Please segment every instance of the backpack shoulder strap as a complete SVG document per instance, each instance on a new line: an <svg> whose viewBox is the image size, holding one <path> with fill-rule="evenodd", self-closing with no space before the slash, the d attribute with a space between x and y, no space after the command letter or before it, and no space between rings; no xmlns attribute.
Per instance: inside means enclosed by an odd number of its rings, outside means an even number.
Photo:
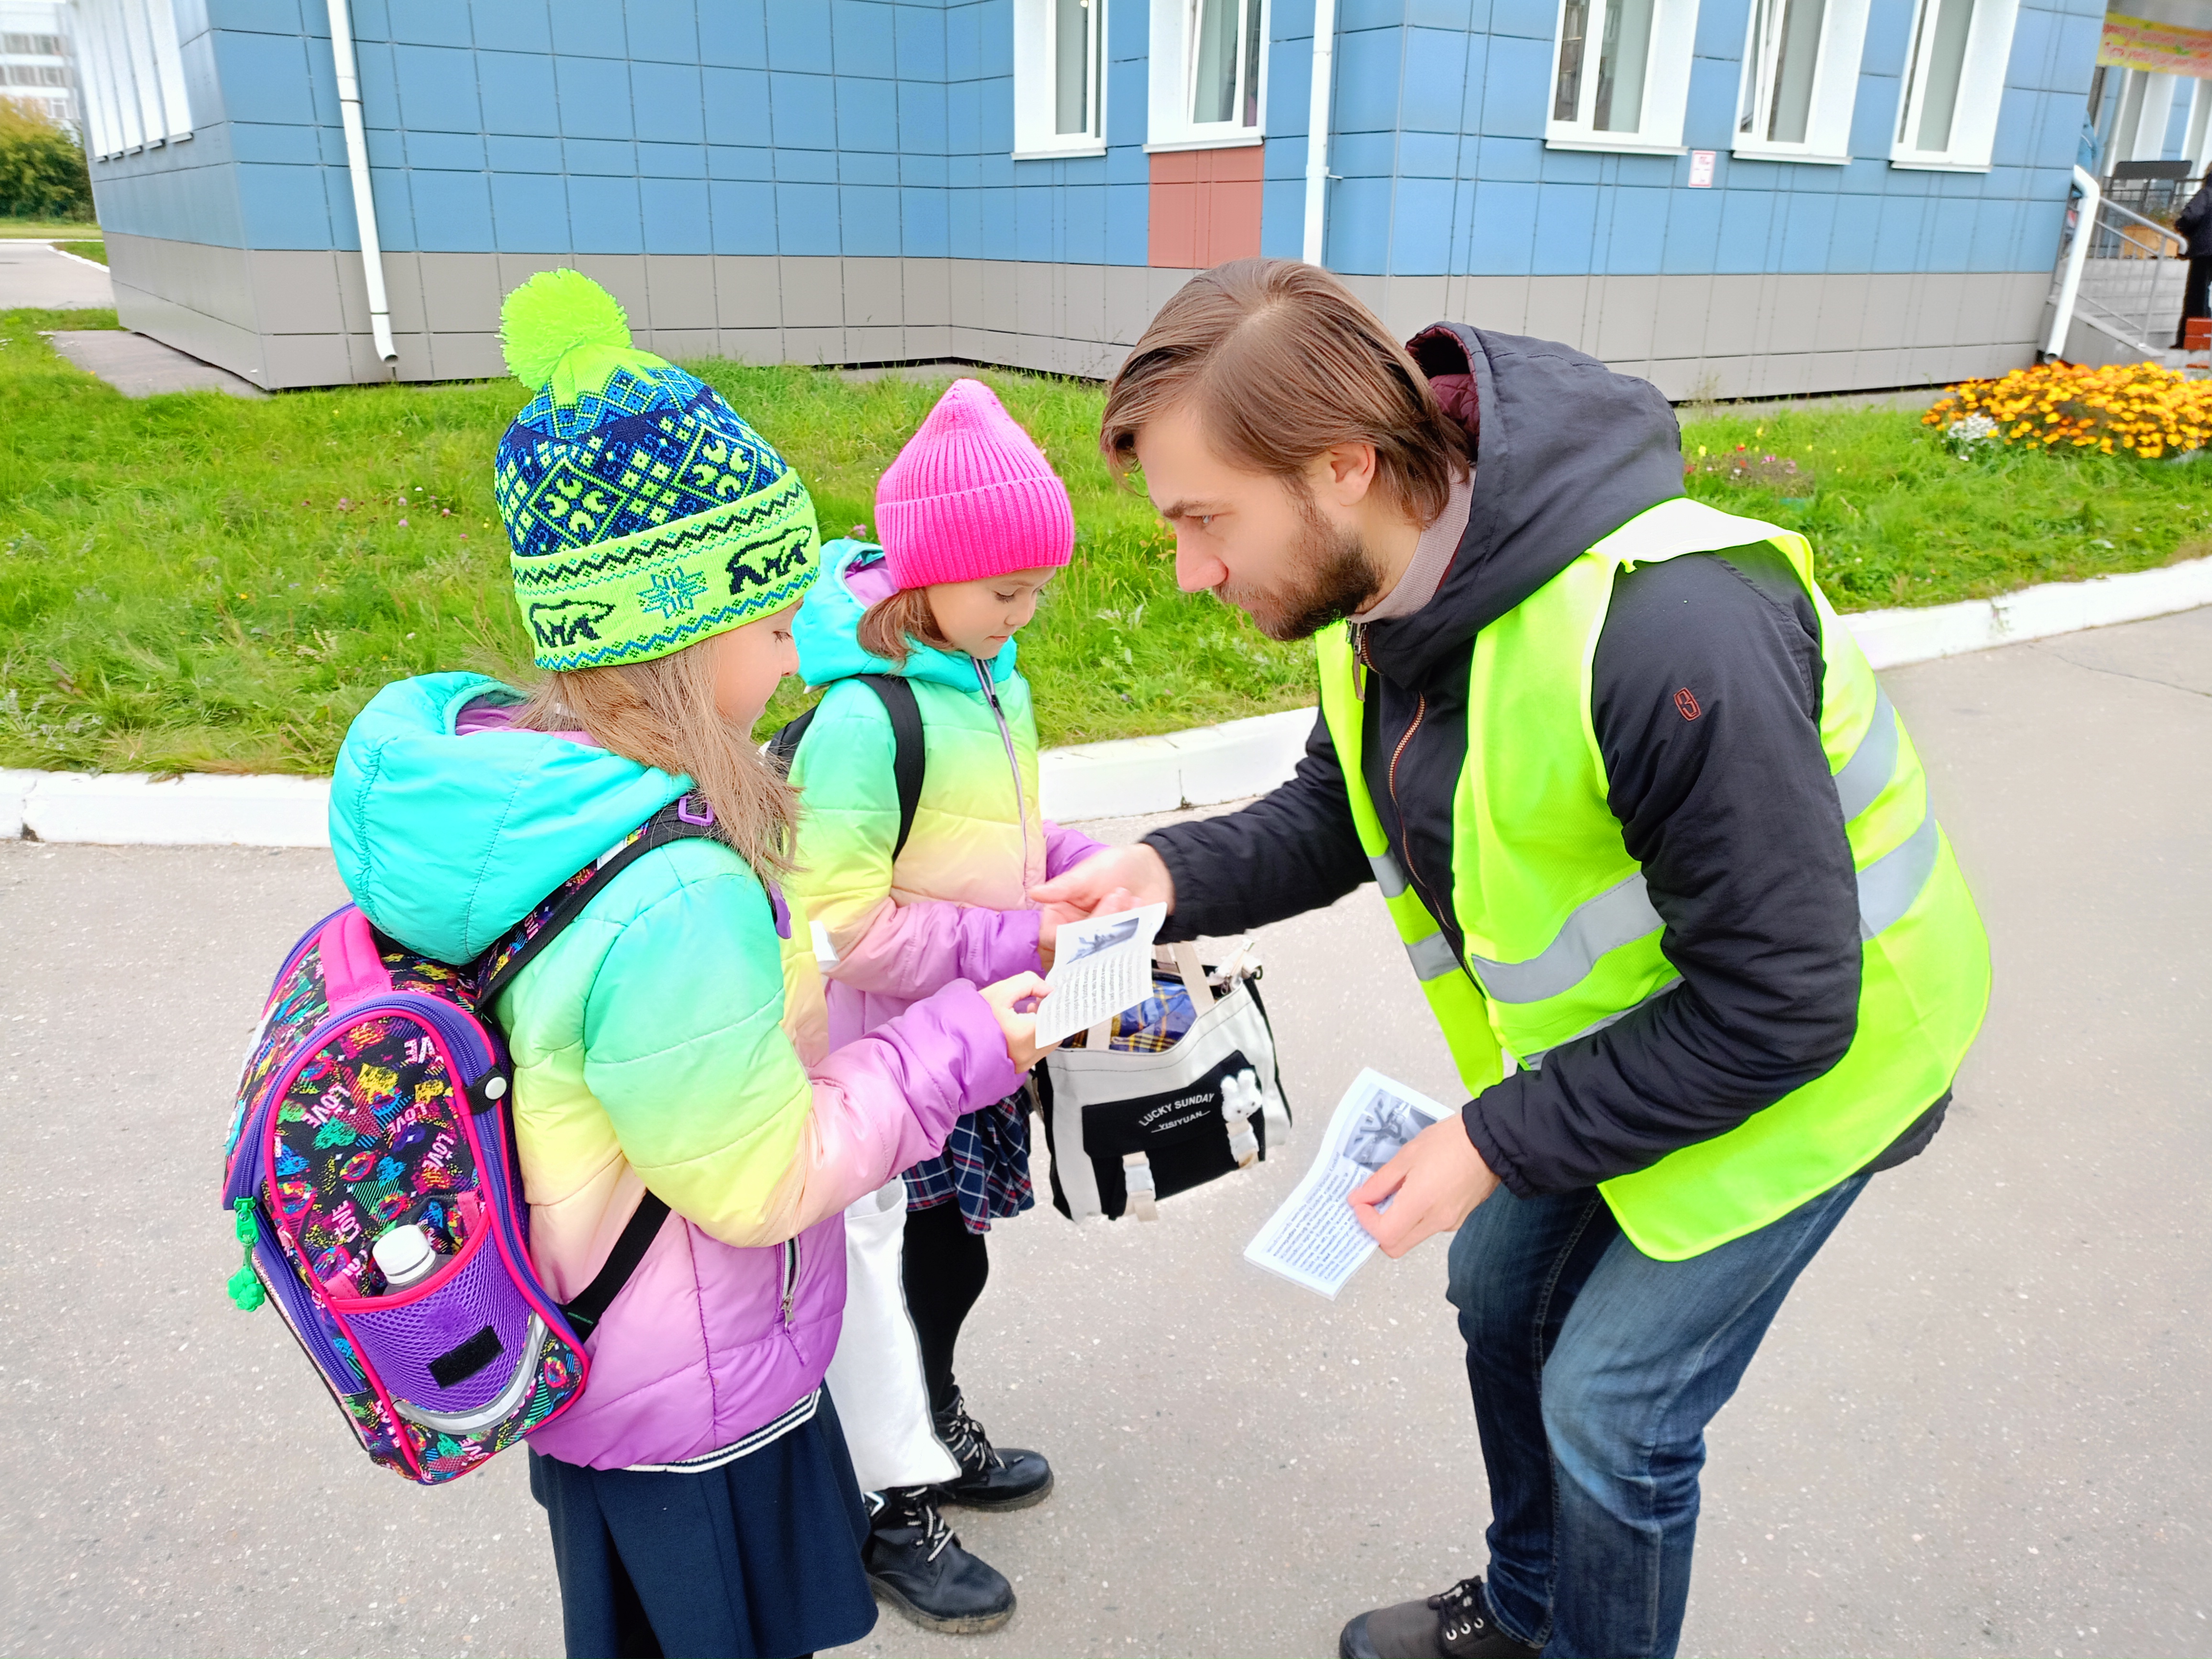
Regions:
<svg viewBox="0 0 2212 1659"><path fill-rule="evenodd" d="M894 775L899 808L899 827L892 856L896 859L908 842L917 813L922 789L926 761L926 749L922 721L917 698L909 683L902 677L872 673L856 677L873 691L887 710L894 738Z"/></svg>
<svg viewBox="0 0 2212 1659"><path fill-rule="evenodd" d="M866 672L849 678L868 687L882 703L889 717L894 739L894 776L899 810L899 824L892 854L895 860L907 844L919 807L926 763L926 748L920 706L910 684L902 677ZM818 703L779 729L768 741L766 750L788 768L819 708Z"/></svg>
<svg viewBox="0 0 2212 1659"><path fill-rule="evenodd" d="M606 883L647 852L680 839L712 837L714 819L712 808L702 796L686 795L663 807L613 848L570 878L477 962L475 973L477 1006L488 1018L498 998L516 975L579 915Z"/></svg>
<svg viewBox="0 0 2212 1659"><path fill-rule="evenodd" d="M665 1201L648 1189L616 1242L599 1273L583 1291L560 1307L579 1342L587 1340L615 1297L629 1280L671 1211Z"/></svg>

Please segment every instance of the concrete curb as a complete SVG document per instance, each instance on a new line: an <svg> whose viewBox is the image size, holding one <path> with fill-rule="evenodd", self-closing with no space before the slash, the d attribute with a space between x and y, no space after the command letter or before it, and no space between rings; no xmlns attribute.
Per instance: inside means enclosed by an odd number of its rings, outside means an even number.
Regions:
<svg viewBox="0 0 2212 1659"><path fill-rule="evenodd" d="M56 242L49 241L46 245L59 257L69 259L112 276L110 267L106 264L76 255L58 246ZM92 237L88 237L78 240L90 240L101 239Z"/></svg>
<svg viewBox="0 0 2212 1659"><path fill-rule="evenodd" d="M109 844L327 847L328 780L270 775L156 777L0 769L0 837ZM1054 749L1040 756L1040 793L1046 815L1065 821L1137 815L1225 802L1263 793L1291 775L1315 718L1310 709L1297 709L1167 734ZM1881 669L2212 605L2212 557L2160 568L2075 583L2045 585L1990 600L1860 613L1844 618L1874 667Z"/></svg>

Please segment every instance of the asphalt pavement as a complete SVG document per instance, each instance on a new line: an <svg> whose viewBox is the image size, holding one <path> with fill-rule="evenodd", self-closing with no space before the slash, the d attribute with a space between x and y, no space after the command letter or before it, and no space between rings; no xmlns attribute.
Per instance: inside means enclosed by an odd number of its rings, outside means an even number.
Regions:
<svg viewBox="0 0 2212 1659"><path fill-rule="evenodd" d="M46 242L0 239L0 309L30 307L58 309L105 308L115 304L108 271L91 261L67 257Z"/></svg>
<svg viewBox="0 0 2212 1659"><path fill-rule="evenodd" d="M1798 1286L1736 1399L1716 1420L1685 1651L1692 1654L2211 1653L2212 1253L2204 1221L2212 1164L2212 610L1895 671L1883 677L1921 751L1996 948L1996 1000L1948 1124L1926 1156L1876 1180ZM514 1455L445 1489L413 1489L362 1458L272 1312L238 1314L222 1291L237 1255L216 1197L219 1144L239 1055L283 947L342 897L326 854L0 845L0 1336L3 1654L557 1654L560 1628L545 1528ZM1047 1504L1006 1516L955 1516L967 1541L1016 1578L1022 1610L998 1637L938 1639L886 1611L860 1654L1328 1654L1349 1614L1480 1571L1486 1490L1443 1283L1443 1245L1367 1266L1333 1304L1247 1267L1239 1252L1311 1152L1310 1127L1278 1161L1164 1204L1159 1223L1073 1225L1046 1210L994 1231L994 1277L963 1346L969 1401L1000 1441L1044 1449L1060 1473ZM1293 1107L1316 1125L1363 1064L1449 1099L1449 1066L1370 890L1264 933L1269 999Z"/></svg>

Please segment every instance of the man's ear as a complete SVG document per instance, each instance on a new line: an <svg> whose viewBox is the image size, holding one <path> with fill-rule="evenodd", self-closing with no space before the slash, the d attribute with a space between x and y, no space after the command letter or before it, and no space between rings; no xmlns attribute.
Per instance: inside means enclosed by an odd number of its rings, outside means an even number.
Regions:
<svg viewBox="0 0 2212 1659"><path fill-rule="evenodd" d="M1364 501L1373 487L1377 470L1377 455L1373 443L1361 441L1336 445L1322 452L1308 464L1308 483L1314 493L1337 506L1352 508Z"/></svg>

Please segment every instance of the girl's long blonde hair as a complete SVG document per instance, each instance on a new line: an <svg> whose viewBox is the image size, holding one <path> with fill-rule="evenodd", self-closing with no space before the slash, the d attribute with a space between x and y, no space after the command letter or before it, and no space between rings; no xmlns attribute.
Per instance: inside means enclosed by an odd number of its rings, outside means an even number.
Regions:
<svg viewBox="0 0 2212 1659"><path fill-rule="evenodd" d="M513 717L514 726L538 731L580 730L609 751L671 774L687 775L714 810L715 835L734 848L765 881L787 875L793 868L793 846L798 816L798 793L753 743L750 732L720 714L715 702L714 654L701 643L643 663L550 673Z"/></svg>

